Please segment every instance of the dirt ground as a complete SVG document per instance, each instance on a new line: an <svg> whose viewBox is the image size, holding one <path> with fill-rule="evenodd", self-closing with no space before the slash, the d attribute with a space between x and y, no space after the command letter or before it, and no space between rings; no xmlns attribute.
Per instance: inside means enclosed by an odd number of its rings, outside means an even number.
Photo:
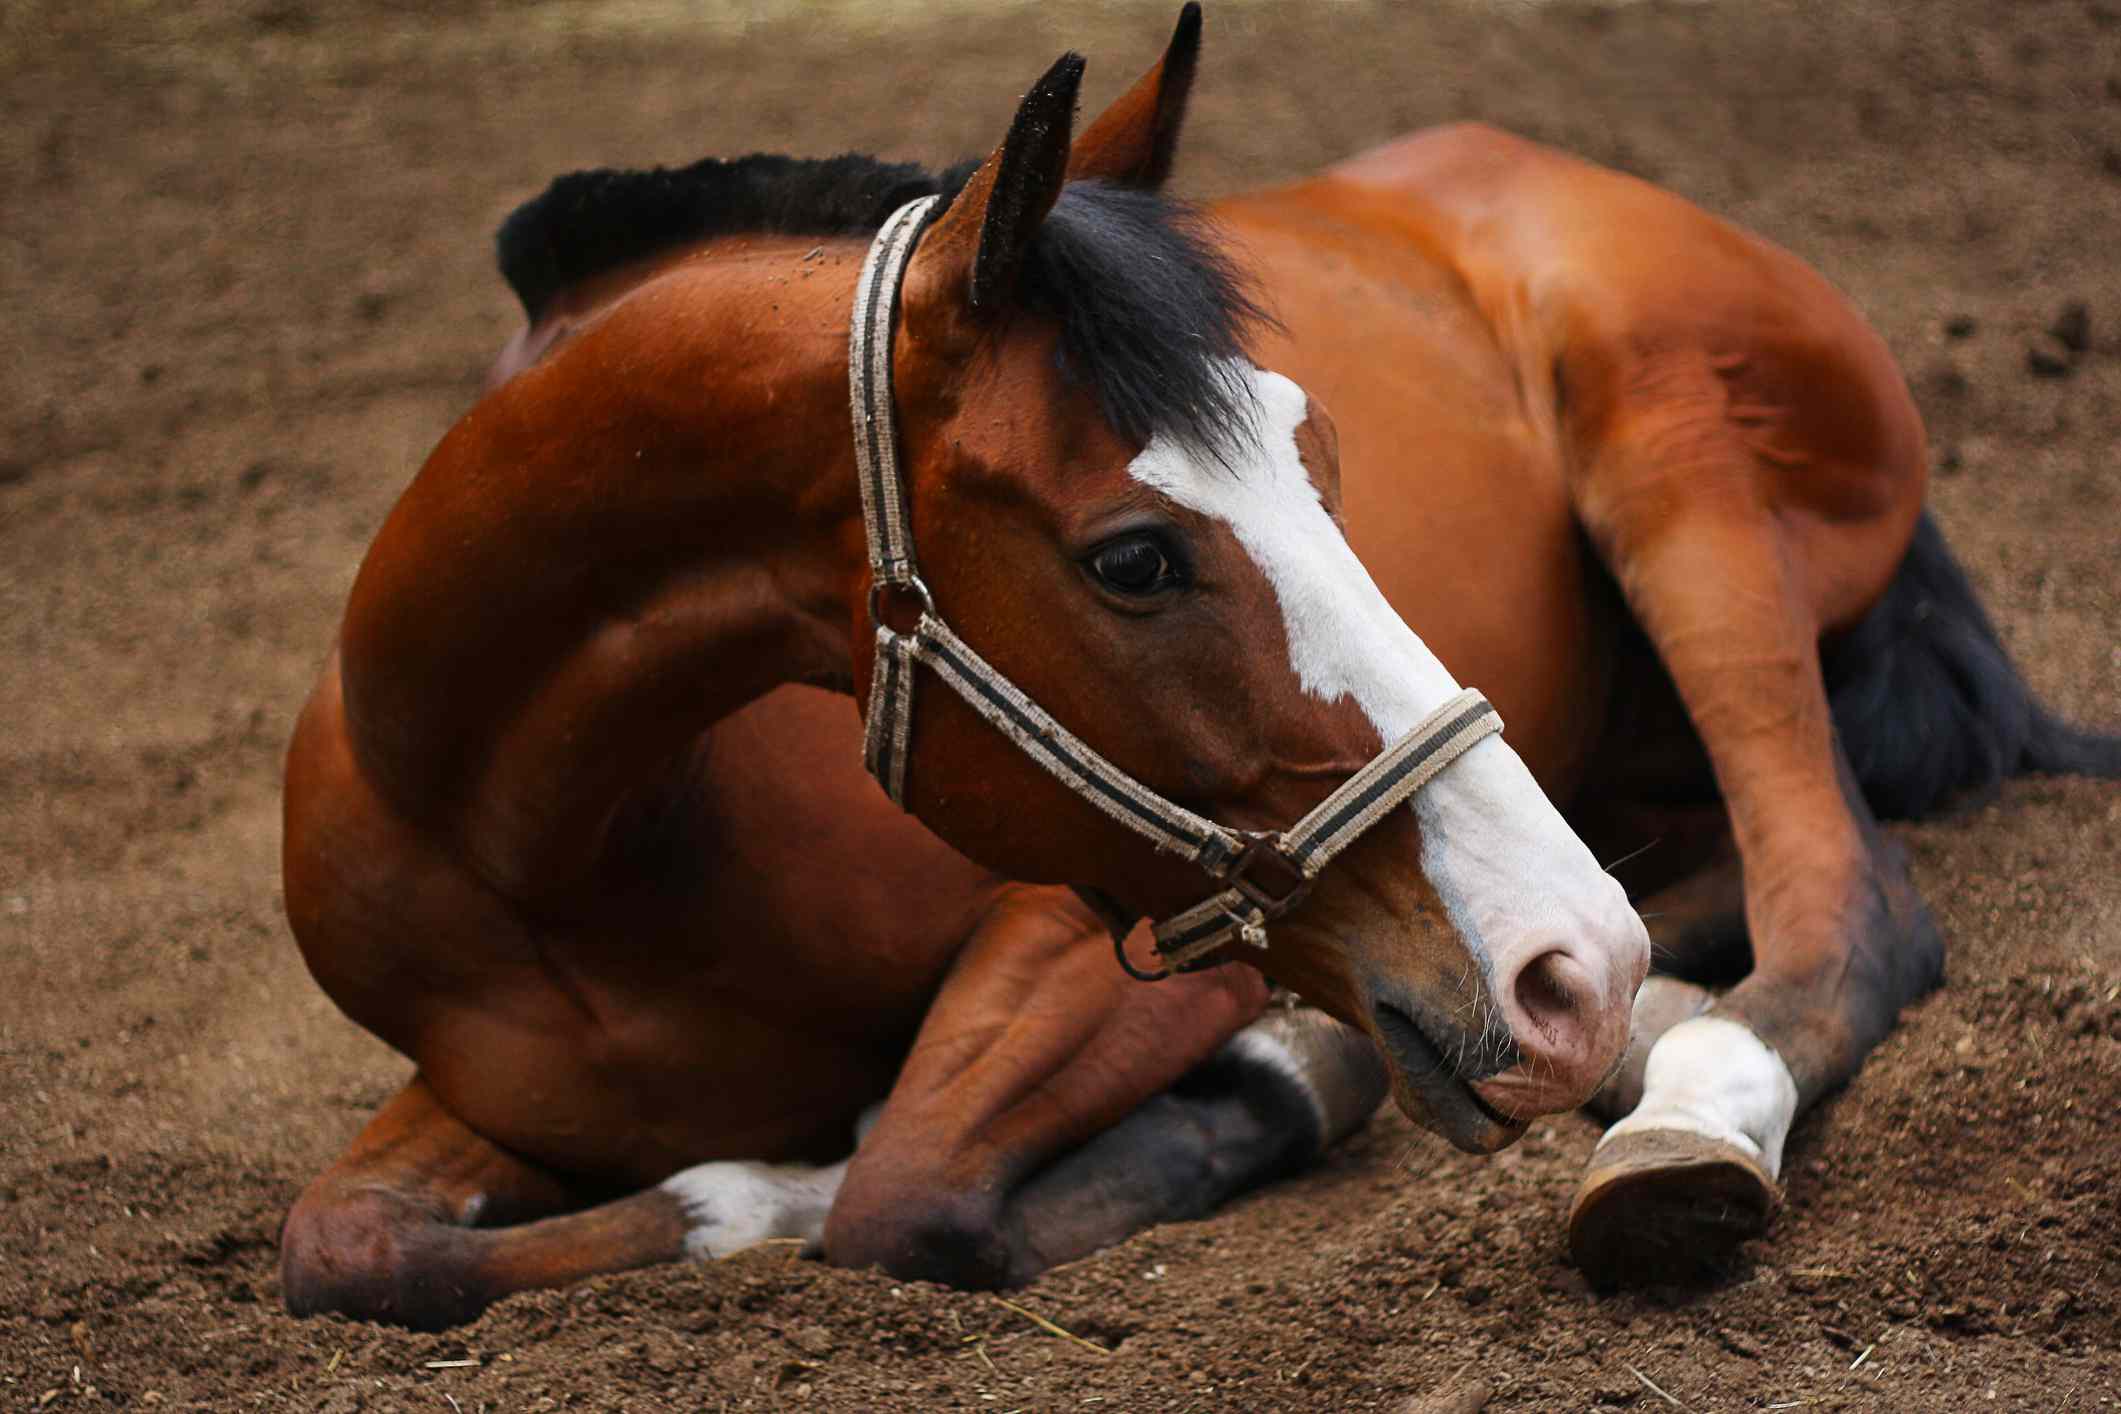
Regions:
<svg viewBox="0 0 2121 1414"><path fill-rule="evenodd" d="M1595 1298L1562 1255L1559 1220L1596 1129L1562 1117L1492 1162L1461 1157L1388 1113L1320 1169L1201 1223L1160 1228L999 1301L796 1261L778 1249L514 1299L447 1337L282 1314L274 1238L291 1198L405 1077L405 1064L337 1015L301 969L277 902L279 756L369 535L518 318L489 261L496 219L562 169L763 149L948 159L992 144L1020 90L1065 46L1089 53L1094 107L1154 57L1175 6L496 4L435 21L410 0L83 1L0 12L0 1402L0 1407L618 1408L1385 1409L1450 1390L1495 1409L2079 1409L2121 1404L2121 789L2079 780L2027 780L1950 818L1899 831L1952 942L1951 979L1791 1141L1787 1212L1723 1285ZM2038 689L2076 718L2121 730L2121 16L2113 0L1529 6L1223 3L1213 6L1182 180L1197 195L1293 174L1420 123L1479 116L1662 181L1800 251L1855 295L1899 353L1935 431L1935 506Z"/></svg>

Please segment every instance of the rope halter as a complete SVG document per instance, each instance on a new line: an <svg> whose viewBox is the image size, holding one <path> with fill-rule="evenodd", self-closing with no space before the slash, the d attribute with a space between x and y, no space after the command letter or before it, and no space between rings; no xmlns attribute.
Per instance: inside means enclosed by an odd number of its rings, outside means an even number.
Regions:
<svg viewBox="0 0 2121 1414"><path fill-rule="evenodd" d="M1477 690L1460 691L1349 778L1297 823L1281 833L1233 830L1185 809L1119 769L1062 725L972 649L942 620L918 571L898 453L891 357L902 273L937 198L930 195L902 206L884 223L860 271L850 335L849 370L853 430L872 581L868 605L877 640L865 728L865 765L903 810L917 667L922 664L1044 770L1111 819L1166 851L1189 859L1221 888L1203 901L1154 925L1154 944L1167 970L1143 973L1125 955L1123 926L1113 928L1120 965L1142 981L1196 968L1231 941L1265 949L1267 923L1297 906L1325 865L1481 739L1502 729L1501 717ZM918 618L910 632L893 629L880 612L892 596L917 604Z"/></svg>

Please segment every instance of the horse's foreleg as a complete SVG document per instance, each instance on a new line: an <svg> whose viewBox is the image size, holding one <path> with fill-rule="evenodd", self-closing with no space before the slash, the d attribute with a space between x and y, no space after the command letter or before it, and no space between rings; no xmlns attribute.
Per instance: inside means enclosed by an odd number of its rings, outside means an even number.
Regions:
<svg viewBox="0 0 2121 1414"><path fill-rule="evenodd" d="M1671 980L1637 1000L1644 1035L1655 1037L1643 1059L1639 1100L1602 1140L1570 1212L1570 1245L1585 1272L1605 1281L1717 1270L1737 1242L1762 1230L1777 1208L1782 1150L1794 1117L1850 1077L1893 1026L1901 1008L1941 980L1942 942L1906 875L1904 854L1877 830L1835 746L1831 753L1847 789L1843 803L1863 848L1850 874L1782 875L1783 890L1747 889L1747 912L1755 962L1752 973L1708 1007L1709 994L1694 984Z"/></svg>
<svg viewBox="0 0 2121 1414"><path fill-rule="evenodd" d="M844 1164L825 1169L746 1163L703 1163L643 1192L584 1208L584 1194L557 1174L505 1152L466 1128L417 1077L369 1123L345 1155L305 1190L286 1221L281 1239L283 1295L294 1314L334 1312L432 1330L468 1321L493 1302L515 1292L564 1285L585 1277L685 1258L721 1255L775 1236L817 1240Z"/></svg>
<svg viewBox="0 0 2121 1414"><path fill-rule="evenodd" d="M1153 1224L1203 1217L1229 1199L1297 1170L1366 1121L1388 1093L1388 1077L1373 1041L1312 1007L1275 1007L1238 1033L1208 1060L1111 1129L1055 1160L1017 1191L1010 1204L1024 1264L1020 1278L1101 1249Z"/></svg>
<svg viewBox="0 0 2121 1414"><path fill-rule="evenodd" d="M1652 476L1633 466L1610 467L1579 492L1579 510L1679 691L1714 768L1743 866L1745 919L1754 971L1703 1013L1672 1022L1646 1054L1640 1103L1603 1138L1570 1215L1570 1242L1580 1264L1597 1280L1714 1264L1773 1215L1783 1143L1795 1114L1853 1073L1907 1004L1941 976L1941 943L1907 880L1899 853L1880 837L1834 739L1816 646L1819 624L1803 579L1809 548L1763 503L1757 467L1743 450L1709 435L1664 443L1680 460ZM1692 1006L1698 995L1662 998Z"/></svg>
<svg viewBox="0 0 2121 1414"><path fill-rule="evenodd" d="M849 1170L824 1232L826 1258L849 1265L879 1264L899 1275L980 1287L1025 1281L1053 1263L1111 1244L1151 1222L1196 1215L1228 1195L1284 1171L1365 1120L1383 1094L1383 1078L1366 1048L1343 1045L1338 1033L1282 1020L1248 1030L1266 1003L1266 986L1250 968L1231 966L1144 986L1118 971L1102 928L1072 897L1056 890L1019 890L1006 897L966 945L928 1016L880 1117Z"/></svg>
<svg viewBox="0 0 2121 1414"><path fill-rule="evenodd" d="M560 1176L508 1154L469 1130L441 1105L423 1079L417 1076L369 1122L345 1155L307 1187L284 1223L281 1241L282 1289L290 1310L299 1315L332 1312L425 1328L440 1328L470 1319L503 1294L647 1261L676 1250L683 1234L671 1202L652 1224L637 1210L598 1240L557 1241L547 1224L583 1201ZM620 1260L612 1260L612 1237L621 1239ZM501 1234L537 1233L519 1242Z"/></svg>
<svg viewBox="0 0 2121 1414"><path fill-rule="evenodd" d="M1608 1122L1619 1120L1637 1108L1642 1099L1649 1053L1668 1030L1706 1011L1716 999L1708 984L1744 971L1750 960L1745 931L1742 872L1734 846L1727 842L1700 870L1641 899L1638 906L1652 942L1652 972L1634 1001L1629 1045L1621 1064L1585 1107Z"/></svg>

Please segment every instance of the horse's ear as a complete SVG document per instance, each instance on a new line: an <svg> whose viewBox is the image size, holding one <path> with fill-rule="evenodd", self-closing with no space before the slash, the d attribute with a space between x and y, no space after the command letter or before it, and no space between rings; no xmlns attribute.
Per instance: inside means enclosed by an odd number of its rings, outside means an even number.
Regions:
<svg viewBox="0 0 2121 1414"><path fill-rule="evenodd" d="M1129 91L1107 108L1074 144L1067 167L1069 180L1101 179L1124 187L1159 189L1171 171L1198 60L1201 28L1201 5L1191 0L1183 8L1164 56Z"/></svg>
<svg viewBox="0 0 2121 1414"><path fill-rule="evenodd" d="M1005 140L977 170L923 237L908 270L906 306L909 318L965 310L984 318L1005 305L1015 290L1023 260L1067 178L1069 142L1084 59L1072 52L1063 55L1023 98Z"/></svg>

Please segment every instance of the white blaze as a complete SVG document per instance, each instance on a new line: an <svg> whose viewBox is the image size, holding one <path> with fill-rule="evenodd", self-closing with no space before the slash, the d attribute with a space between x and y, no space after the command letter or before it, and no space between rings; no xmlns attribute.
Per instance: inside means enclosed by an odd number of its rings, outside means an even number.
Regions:
<svg viewBox="0 0 2121 1414"><path fill-rule="evenodd" d="M1304 691L1328 702L1352 697L1389 746L1458 690L1459 683L1387 602L1322 504L1300 455L1295 434L1307 417L1308 397L1301 387L1277 373L1246 369L1260 410L1257 444L1243 448L1235 465L1204 464L1167 438L1154 438L1129 468L1134 478L1187 508L1223 522L1270 582L1282 613L1291 665ZM1562 937L1612 936L1615 917L1628 912L1617 884L1602 871L1501 736L1489 736L1440 774L1413 799L1425 840L1422 867L1482 967L1511 976L1520 953L1541 951Z"/></svg>

